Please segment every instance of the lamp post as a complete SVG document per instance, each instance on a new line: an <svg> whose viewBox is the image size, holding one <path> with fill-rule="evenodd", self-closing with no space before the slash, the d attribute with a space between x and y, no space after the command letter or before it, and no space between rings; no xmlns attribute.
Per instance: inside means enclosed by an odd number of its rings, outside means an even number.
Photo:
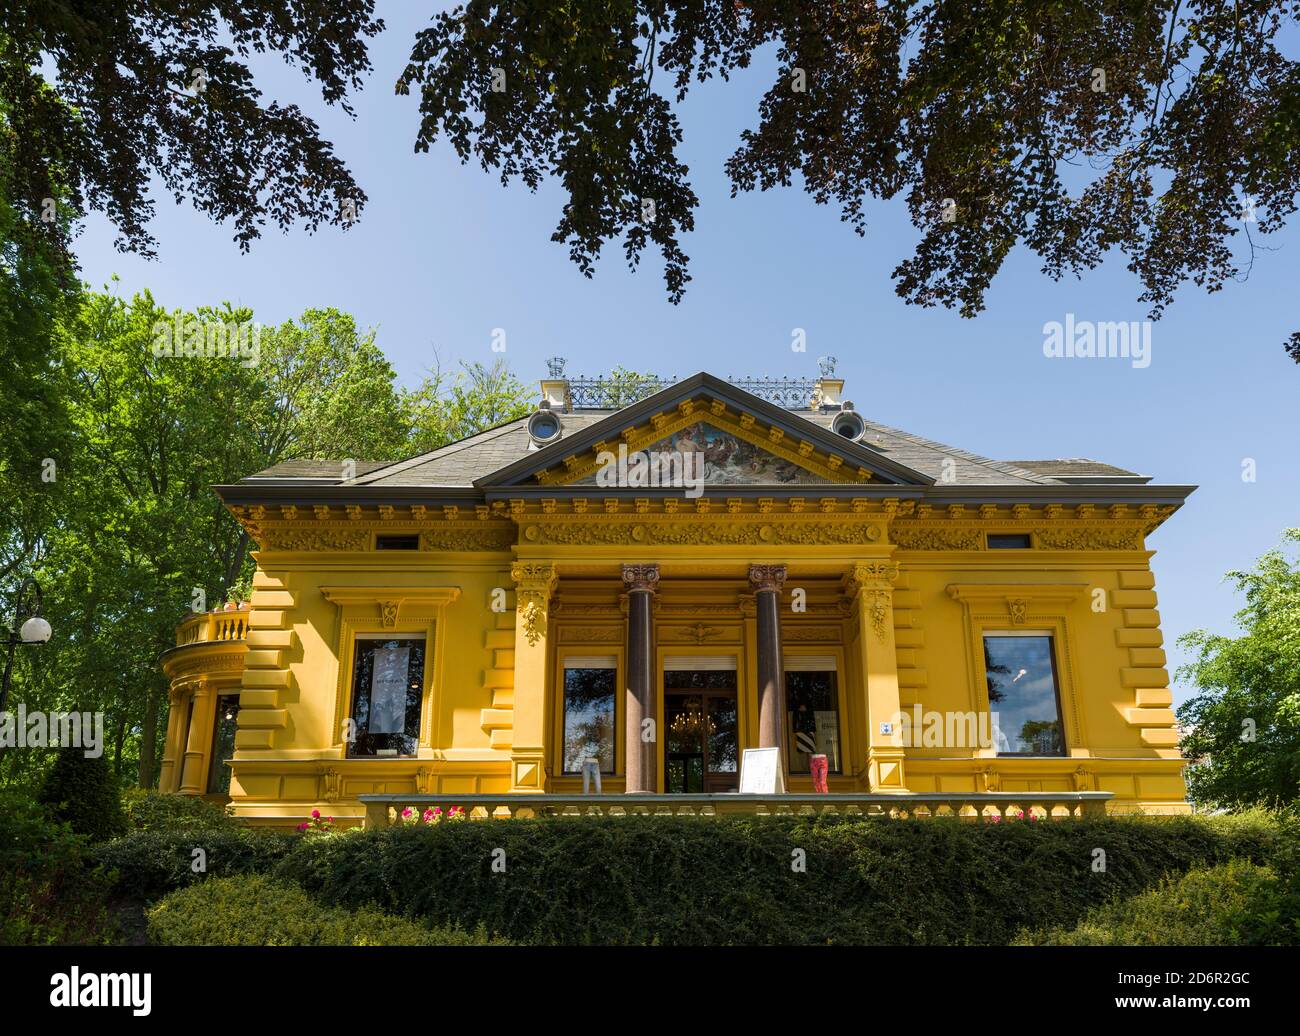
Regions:
<svg viewBox="0 0 1300 1036"><path fill-rule="evenodd" d="M9 692L16 647L20 645L38 645L46 643L50 638L52 630L49 623L41 615L42 596L39 584L33 577L27 575L19 587L12 626L8 632L7 645L7 655L0 692L0 713L4 712Z"/></svg>

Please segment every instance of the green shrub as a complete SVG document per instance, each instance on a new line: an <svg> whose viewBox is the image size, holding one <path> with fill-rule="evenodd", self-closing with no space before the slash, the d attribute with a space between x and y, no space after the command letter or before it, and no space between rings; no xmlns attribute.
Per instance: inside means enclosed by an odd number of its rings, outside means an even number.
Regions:
<svg viewBox="0 0 1300 1036"><path fill-rule="evenodd" d="M516 941L562 944L1007 944L1021 929L1073 924L1107 900L1154 887L1164 875L1237 857L1265 863L1276 848L1279 826L1261 815L1229 818L1110 818L1100 820L987 824L948 820L903 821L823 817L705 819L684 817L560 818L402 827L299 842L277 871L328 904L354 907L370 905L387 912L471 929L481 924ZM1092 872L1095 847L1107 851L1106 873ZM495 849L504 849L505 873L492 870ZM799 849L807 859L805 873L791 868Z"/></svg>
<svg viewBox="0 0 1300 1036"><path fill-rule="evenodd" d="M103 841L125 833L126 825L122 809L120 787L103 756L88 757L81 748L63 748L58 750L54 763L46 775L37 800L47 806L53 818L70 824L74 832L88 836L93 841Z"/></svg>
<svg viewBox="0 0 1300 1036"><path fill-rule="evenodd" d="M456 928L437 929L367 908L354 911L320 906L296 885L259 876L212 879L169 895L148 911L148 931L151 944L170 946L211 945L244 946L264 945L287 946L341 945L346 946L456 946L493 944L481 929L472 935Z"/></svg>
<svg viewBox="0 0 1300 1036"><path fill-rule="evenodd" d="M135 831L181 831L218 829L235 830L239 825L225 806L196 796L169 794L134 787L123 795L123 807L129 829Z"/></svg>
<svg viewBox="0 0 1300 1036"><path fill-rule="evenodd" d="M1089 912L1088 916L1072 928L1057 927L1044 931L1023 934L1016 942L1021 945L1119 946L1124 945L1227 946L1236 945L1300 945L1300 896L1270 868L1239 860L1209 868L1197 868L1181 876L1165 878L1158 887L1127 899L1111 902Z"/></svg>
<svg viewBox="0 0 1300 1036"><path fill-rule="evenodd" d="M115 895L150 901L174 890L209 877L270 872L296 840L290 835L240 828L230 830L214 829L183 831L142 831L92 847L92 857L111 877Z"/></svg>
<svg viewBox="0 0 1300 1036"><path fill-rule="evenodd" d="M41 805L14 792L0 792L0 945L101 944L112 941L117 933L103 904L107 883L89 865L85 856L87 837L75 834L68 824L52 820Z"/></svg>

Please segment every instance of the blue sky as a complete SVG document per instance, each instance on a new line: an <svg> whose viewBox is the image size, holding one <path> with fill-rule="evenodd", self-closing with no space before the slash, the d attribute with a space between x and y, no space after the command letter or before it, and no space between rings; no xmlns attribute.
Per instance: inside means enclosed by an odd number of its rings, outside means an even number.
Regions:
<svg viewBox="0 0 1300 1036"><path fill-rule="evenodd" d="M638 273L627 272L619 245L610 246L594 280L586 280L550 236L564 198L551 186L534 194L458 161L446 143L416 155L417 100L392 93L415 32L429 20L423 6L380 2L387 29L372 45L374 72L355 101L356 120L325 106L302 77L271 57L254 63L267 98L298 103L312 115L370 196L361 222L348 230L269 232L244 256L232 241L233 231L156 191L158 261L117 253L106 221L90 218L76 248L88 283L99 288L117 273L123 295L147 288L169 309L228 301L250 306L262 323L278 323L314 306L335 305L371 327L404 382L414 384L434 359L490 362L492 329L505 329L509 364L527 382L543 375L547 356L565 356L571 373L599 373L616 364L663 374L815 376L817 355L834 354L849 397L869 418L995 458L1091 457L1200 490L1150 541L1171 664L1182 658L1172 645L1178 634L1203 626L1227 633L1239 601L1221 577L1276 544L1284 527L1300 525L1296 390L1300 372L1280 345L1299 324L1296 227L1273 238L1248 279L1211 296L1189 286L1153 331L1151 366L1137 370L1124 360L1047 359L1043 354L1043 324L1052 320L1143 320L1139 284L1116 255L1082 281L1051 282L1024 249L1012 254L988 295L986 311L973 320L903 304L889 274L917 240L901 200L871 205L867 238L854 236L833 207L819 207L798 188L731 198L723 167L744 128L753 126L770 65L695 90L680 112L687 137L682 152L700 201L695 232L683 241L693 279L680 306L668 303L657 254L647 252ZM807 353L791 353L792 329L807 331ZM1246 457L1256 461L1256 482L1241 479Z"/></svg>

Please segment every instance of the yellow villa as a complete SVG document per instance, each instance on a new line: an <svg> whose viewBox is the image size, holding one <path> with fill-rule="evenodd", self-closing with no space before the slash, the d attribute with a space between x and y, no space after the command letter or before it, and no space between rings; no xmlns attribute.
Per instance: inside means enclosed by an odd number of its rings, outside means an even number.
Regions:
<svg viewBox="0 0 1300 1036"><path fill-rule="evenodd" d="M555 360L534 414L400 463L297 461L215 489L258 546L251 602L186 618L163 662L172 694L161 789L230 800L237 815L259 824L297 825L314 811L351 821L367 814L363 795L572 795L599 781L600 794L725 795L736 791L746 749L775 748L789 793L835 792L916 795L1109 792L1108 809L1185 812L1185 790L1147 540L1192 491L1089 460L993 460L878 424L852 406L829 361L818 378L727 382L702 372L625 404L618 385L601 379L569 379Z"/></svg>

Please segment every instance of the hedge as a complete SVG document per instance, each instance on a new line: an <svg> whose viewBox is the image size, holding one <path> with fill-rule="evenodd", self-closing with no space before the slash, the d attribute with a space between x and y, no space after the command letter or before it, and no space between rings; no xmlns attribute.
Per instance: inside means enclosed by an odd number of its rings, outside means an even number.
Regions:
<svg viewBox="0 0 1300 1036"><path fill-rule="evenodd" d="M465 946L493 944L481 929L473 934L452 928L435 929L406 919L393 917L367 907L354 911L320 906L295 885L256 875L231 878L215 878L170 894L148 911L148 939L155 945L174 946L214 945L229 946L273 945L278 946Z"/></svg>
<svg viewBox="0 0 1300 1036"><path fill-rule="evenodd" d="M147 901L209 877L271 872L299 840L290 835L251 829L197 829L190 830L141 831L91 848L89 858L111 876L113 895Z"/></svg>
<svg viewBox="0 0 1300 1036"><path fill-rule="evenodd" d="M173 794L135 788L123 793L122 804L129 829L135 831L180 831L222 829L235 830L240 826L226 806L194 796Z"/></svg>
<svg viewBox="0 0 1300 1036"><path fill-rule="evenodd" d="M68 823L53 820L45 807L24 796L0 790L0 945L63 945L110 944L120 936L104 905L108 882L87 863L85 855L88 836L76 834Z"/></svg>
<svg viewBox="0 0 1300 1036"><path fill-rule="evenodd" d="M1277 849L1280 828L1260 813L1230 818L1111 818L1087 821L979 823L940 819L912 821L818 817L769 818L583 817L412 826L304 840L282 859L277 872L329 905L370 906L399 915L472 929L481 924L516 941L555 944L967 944L1006 945L1022 930L1072 925L1111 898L1133 895L1156 885L1164 875L1240 858L1264 864ZM1105 849L1105 872L1094 871L1095 849ZM802 852L806 870L793 869Z"/></svg>
<svg viewBox="0 0 1300 1036"><path fill-rule="evenodd" d="M1168 877L1156 888L1125 900L1108 903L1090 912L1082 922L1070 929L1058 927L1044 932L1025 935L1015 941L1020 945L1068 945L1107 946L1149 945L1176 946L1300 945L1300 896L1293 880L1290 885L1273 870L1240 859L1211 868L1198 868L1180 876Z"/></svg>

